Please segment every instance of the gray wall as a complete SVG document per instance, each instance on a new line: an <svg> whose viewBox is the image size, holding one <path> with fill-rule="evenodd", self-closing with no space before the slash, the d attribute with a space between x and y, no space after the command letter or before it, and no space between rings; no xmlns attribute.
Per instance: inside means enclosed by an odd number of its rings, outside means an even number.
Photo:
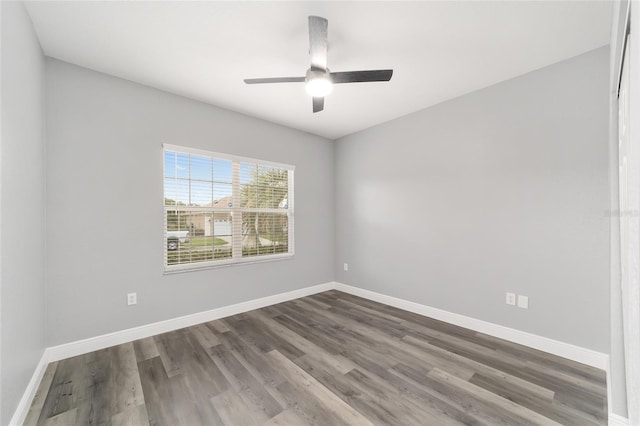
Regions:
<svg viewBox="0 0 640 426"><path fill-rule="evenodd" d="M55 60L47 59L46 74L47 152L47 209L48 345L54 345L125 329L326 282L333 281L334 217L334 142L221 109ZM181 145L295 165L295 259L167 275L163 275L162 143ZM138 292L138 305L130 307L126 305L126 292Z"/></svg>
<svg viewBox="0 0 640 426"><path fill-rule="evenodd" d="M608 46L346 137L336 141L336 281L600 351L609 353L609 224L605 213L609 208L608 175ZM525 310L504 304L507 291L529 296L530 309ZM349 272L342 271L342 263L349 262Z"/></svg>
<svg viewBox="0 0 640 426"><path fill-rule="evenodd" d="M1 2L1 59L2 65L1 88L1 132L0 195L1 199L0 220L0 250L2 254L0 267L2 348L1 353L1 424L8 423L43 353L45 345L44 231L44 58L23 3Z"/></svg>

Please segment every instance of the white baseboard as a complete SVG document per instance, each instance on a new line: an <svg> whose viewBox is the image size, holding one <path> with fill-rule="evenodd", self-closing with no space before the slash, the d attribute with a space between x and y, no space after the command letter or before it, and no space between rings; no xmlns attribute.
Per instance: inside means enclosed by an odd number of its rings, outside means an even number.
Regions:
<svg viewBox="0 0 640 426"><path fill-rule="evenodd" d="M291 291L235 304L154 323L73 342L47 348L48 362L56 361L139 339L226 317L295 299L333 289L335 285L334 281L322 284Z"/></svg>
<svg viewBox="0 0 640 426"><path fill-rule="evenodd" d="M461 315L409 301L336 282L326 283L244 302L120 331L52 347L46 349L22 398L9 425L21 425L25 419L38 386L44 374L48 363L106 348L112 346L245 312L334 289L443 321L537 349L598 368L608 371L609 355L540 336ZM628 426L628 421L620 416L610 413L609 424L617 426L622 425Z"/></svg>
<svg viewBox="0 0 640 426"><path fill-rule="evenodd" d="M629 426L629 422L627 418L618 415L613 413L609 413L608 425L611 426Z"/></svg>
<svg viewBox="0 0 640 426"><path fill-rule="evenodd" d="M533 348L607 371L609 367L609 356L603 353L518 330L439 309L413 302L336 282L335 289L371 300L382 303L469 329Z"/></svg>
<svg viewBox="0 0 640 426"><path fill-rule="evenodd" d="M31 379L28 384L26 389L22 397L19 402L14 414L9 423L10 426L17 426L23 424L29 411L31 404L46 370L46 368L49 362L47 359L47 351L45 350L37 366Z"/></svg>

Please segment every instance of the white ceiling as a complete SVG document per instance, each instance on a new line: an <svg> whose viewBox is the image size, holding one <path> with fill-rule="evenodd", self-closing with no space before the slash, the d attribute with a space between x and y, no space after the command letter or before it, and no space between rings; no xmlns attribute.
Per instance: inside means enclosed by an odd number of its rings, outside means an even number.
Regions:
<svg viewBox="0 0 640 426"><path fill-rule="evenodd" d="M334 139L565 59L607 44L610 36L611 3L591 1L557 1L387 2L240 2L174 1L152 2L52 1L48 2L29 2L27 6L43 49L48 56L301 130ZM393 68L394 74L390 83L365 83L336 85L332 94L327 97L324 111L314 114L303 84L244 85L243 79L278 76L303 76L309 66L307 15L318 15L329 19L329 66L332 71Z"/></svg>

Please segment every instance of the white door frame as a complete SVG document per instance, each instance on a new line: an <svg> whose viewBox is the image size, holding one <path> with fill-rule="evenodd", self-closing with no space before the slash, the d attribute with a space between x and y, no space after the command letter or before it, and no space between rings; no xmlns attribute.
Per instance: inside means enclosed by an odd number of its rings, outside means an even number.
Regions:
<svg viewBox="0 0 640 426"><path fill-rule="evenodd" d="M619 120L618 130L619 140L619 180L620 226L621 290L623 317L624 344L628 418L630 425L640 425L640 36L640 9L631 1L630 12L630 27L620 72L620 88L618 100Z"/></svg>

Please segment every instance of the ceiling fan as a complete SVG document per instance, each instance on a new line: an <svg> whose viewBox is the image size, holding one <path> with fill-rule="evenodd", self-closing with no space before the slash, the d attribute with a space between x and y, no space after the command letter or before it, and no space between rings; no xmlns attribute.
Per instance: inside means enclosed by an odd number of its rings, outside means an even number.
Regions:
<svg viewBox="0 0 640 426"><path fill-rule="evenodd" d="M364 82L389 81L393 73L393 69L337 72L331 72L327 67L327 33L328 23L327 19L316 16L308 16L309 26L310 48L311 65L304 77L285 77L245 79L245 84L283 83L304 82L306 91L313 97L313 113L324 110L324 97L332 91L333 84Z"/></svg>

